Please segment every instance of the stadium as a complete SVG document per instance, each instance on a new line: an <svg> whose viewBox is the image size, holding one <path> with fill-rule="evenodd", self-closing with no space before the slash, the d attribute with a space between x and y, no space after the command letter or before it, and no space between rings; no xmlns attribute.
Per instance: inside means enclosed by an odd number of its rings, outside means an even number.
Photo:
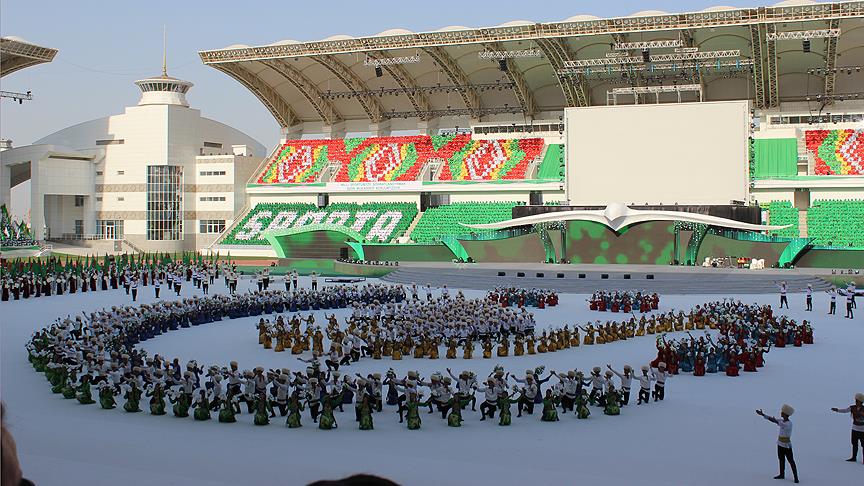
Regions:
<svg viewBox="0 0 864 486"><path fill-rule="evenodd" d="M679 15L648 11L617 19L575 17L549 24L515 21L482 30L453 26L422 34L396 29L367 37L333 36L313 43L284 40L261 46L236 45L199 52L202 62L231 76L260 99L281 125L283 138L246 184L247 205L210 250L234 256L268 256L294 260L430 261L691 264L730 257L762 258L767 266L858 268L864 260L864 167L861 15L859 3L785 2L772 7L753 9L716 8ZM487 226L501 221L573 210L601 210L611 204L722 217L741 223L770 226L761 232L676 219L635 224L623 231L569 215L536 223Z"/></svg>
<svg viewBox="0 0 864 486"><path fill-rule="evenodd" d="M418 32L397 28L362 36L336 35L313 41L281 39L293 32L328 32L346 18L361 23L374 10L357 3L314 6L235 5L216 16L181 3L164 9L194 37L193 65L233 88L212 90L205 76L180 79L164 45L161 75L131 74L139 101L119 112L42 134L29 145L0 144L0 379L2 387L3 484L366 485L514 484L764 485L795 481L810 484L854 484L864 462L864 397L860 377L864 249L864 1L790 0L763 7L715 7L683 13L646 10L625 16L578 15L552 22L517 20L486 27L449 26ZM83 43L88 55L98 50L82 38L48 48L4 33L0 43L0 75L41 71L57 59L92 78L121 72L72 64L61 53ZM223 102L244 97L278 123L279 143L263 144L241 130L243 114L206 118L194 95ZM109 12L78 4L56 8L63 22L106 20L105 41L129 50L151 11L130 23L124 5ZM212 39L250 39L254 28L271 38L267 44L218 46ZM33 94L2 91L3 101L31 102ZM34 30L61 28L55 17L45 17ZM49 123L23 110L18 123ZM503 3L515 12L548 7ZM249 12L268 17L252 27Z"/></svg>

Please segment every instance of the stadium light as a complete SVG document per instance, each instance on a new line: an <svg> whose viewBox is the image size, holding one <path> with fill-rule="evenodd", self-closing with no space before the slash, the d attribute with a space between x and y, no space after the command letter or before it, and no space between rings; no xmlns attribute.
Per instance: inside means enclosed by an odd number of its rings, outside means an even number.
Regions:
<svg viewBox="0 0 864 486"><path fill-rule="evenodd" d="M613 49L618 51L633 50L662 49L660 48L675 48L683 46L683 41L679 38L674 40L659 40L635 42L620 42L613 44Z"/></svg>
<svg viewBox="0 0 864 486"><path fill-rule="evenodd" d="M740 57L740 50L736 49L732 50L705 51L666 53L649 55L651 62L695 61L727 58L734 57ZM634 56L572 60L564 61L564 68L576 68L596 66L602 66L636 64L645 62L645 50L642 56Z"/></svg>
<svg viewBox="0 0 864 486"><path fill-rule="evenodd" d="M382 66L409 64L414 64L422 62L422 58L418 55L413 56L391 57L374 58L367 56L364 60L364 65L367 66L379 68Z"/></svg>
<svg viewBox="0 0 864 486"><path fill-rule="evenodd" d="M507 51L499 50L485 50L478 53L479 59L490 60L497 60L521 58L538 58L543 57L542 51L538 49L530 49L526 50L511 50Z"/></svg>
<svg viewBox="0 0 864 486"><path fill-rule="evenodd" d="M770 32L766 34L766 40L807 40L819 38L828 38L839 37L841 33L841 29L837 28L838 29L824 29L800 31L774 32Z"/></svg>

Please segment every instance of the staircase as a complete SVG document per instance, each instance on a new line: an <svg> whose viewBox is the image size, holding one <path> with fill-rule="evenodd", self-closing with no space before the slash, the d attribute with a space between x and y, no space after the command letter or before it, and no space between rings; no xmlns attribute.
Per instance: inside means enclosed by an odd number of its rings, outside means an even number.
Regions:
<svg viewBox="0 0 864 486"><path fill-rule="evenodd" d="M405 240L399 242L407 242L410 240L410 236L413 231L423 215L423 211L419 211L409 226L403 234L403 235L398 238L398 240Z"/></svg>
<svg viewBox="0 0 864 486"><path fill-rule="evenodd" d="M805 238L808 237L807 217L808 211L807 209L799 209L798 214L798 219L799 237Z"/></svg>

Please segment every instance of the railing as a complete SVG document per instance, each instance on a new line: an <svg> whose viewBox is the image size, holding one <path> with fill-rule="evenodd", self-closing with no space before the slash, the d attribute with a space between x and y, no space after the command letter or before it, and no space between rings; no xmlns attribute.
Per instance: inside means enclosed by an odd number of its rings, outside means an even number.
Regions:
<svg viewBox="0 0 864 486"><path fill-rule="evenodd" d="M68 240L81 240L85 241L96 240L103 240L108 239L102 234L84 234L68 233L64 233L58 238L53 238L51 239ZM123 238L114 238L112 239L119 240Z"/></svg>
<svg viewBox="0 0 864 486"><path fill-rule="evenodd" d="M144 251L139 247L124 237L122 239L122 243L127 245L131 248L137 253L144 253Z"/></svg>

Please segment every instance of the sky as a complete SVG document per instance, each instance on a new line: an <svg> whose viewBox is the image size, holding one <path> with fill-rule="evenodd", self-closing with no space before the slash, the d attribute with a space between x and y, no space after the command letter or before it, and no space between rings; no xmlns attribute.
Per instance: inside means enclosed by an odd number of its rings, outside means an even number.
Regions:
<svg viewBox="0 0 864 486"><path fill-rule="evenodd" d="M602 17L624 16L646 9L685 13L724 3L742 7L771 4L747 0L631 1L547 1L531 2L506 0L447 3L384 0L372 1L356 0L302 1L176 1L149 0L145 2L78 0L72 1L0 0L0 36L18 36L35 44L60 49L53 62L21 70L0 80L2 91L33 92L34 99L21 105L8 99L0 99L0 137L12 139L14 146L26 145L56 131L81 122L118 113L137 102L140 94L133 81L161 73L163 25L168 31L168 74L195 83L187 97L192 107L202 110L203 115L237 128L270 148L278 142L280 127L259 99L227 75L203 65L197 54L198 50L217 49L234 44L263 45L285 39L318 40L338 33L361 37L394 28L427 31L450 25L486 27L517 19L549 23L585 13Z"/></svg>

